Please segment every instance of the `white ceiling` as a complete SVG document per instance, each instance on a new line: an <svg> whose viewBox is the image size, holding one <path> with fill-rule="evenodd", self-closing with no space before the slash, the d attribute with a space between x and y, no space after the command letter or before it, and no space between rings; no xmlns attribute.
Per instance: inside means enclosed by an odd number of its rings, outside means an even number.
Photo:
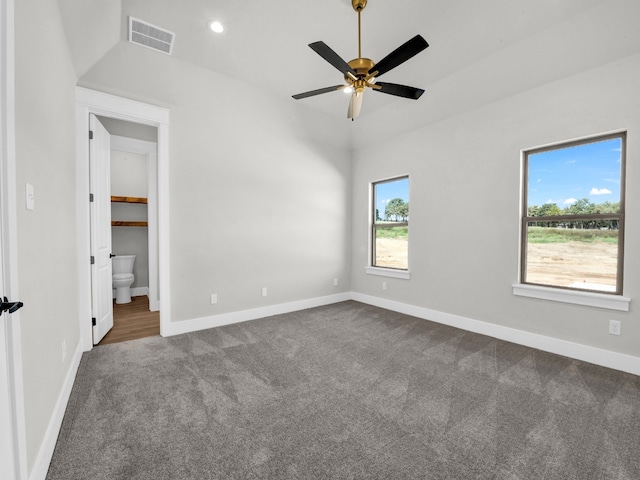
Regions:
<svg viewBox="0 0 640 480"><path fill-rule="evenodd" d="M431 120L481 105L640 51L640 30L635 25L640 13L636 0L370 0L362 16L362 55L377 61L416 34L421 34L430 44L429 48L385 75L381 80L423 88L427 91L419 101L414 101L368 91L359 121L374 123L382 117L394 119L391 127L418 117ZM348 96L339 91L301 100L292 100L290 95L341 83L341 74L306 45L321 39L347 61L357 57L357 15L351 7L351 0L121 0L58 0L73 62L80 80L108 54L117 49L123 63L163 54L127 43L127 17L133 16L176 33L172 61L185 62L270 91L284 101L299 102L346 122ZM223 34L217 35L207 30L207 21L218 18L227 27Z"/></svg>

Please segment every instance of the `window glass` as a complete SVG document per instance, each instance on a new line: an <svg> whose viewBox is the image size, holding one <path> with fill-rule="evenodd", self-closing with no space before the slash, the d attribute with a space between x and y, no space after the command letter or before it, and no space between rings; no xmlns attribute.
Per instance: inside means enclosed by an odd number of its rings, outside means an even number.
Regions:
<svg viewBox="0 0 640 480"><path fill-rule="evenodd" d="M525 152L525 187L523 225L522 283L622 294L622 274L624 211L624 166L626 137L623 133Z"/></svg>
<svg viewBox="0 0 640 480"><path fill-rule="evenodd" d="M409 177L402 177L373 183L372 228L372 266L397 269L408 270L408 242L409 220Z"/></svg>

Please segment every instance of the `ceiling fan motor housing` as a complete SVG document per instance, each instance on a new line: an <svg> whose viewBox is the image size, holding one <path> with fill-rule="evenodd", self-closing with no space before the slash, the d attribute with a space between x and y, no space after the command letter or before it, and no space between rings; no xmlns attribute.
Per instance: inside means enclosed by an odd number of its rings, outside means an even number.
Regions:
<svg viewBox="0 0 640 480"><path fill-rule="evenodd" d="M357 74L357 78L352 78L349 74L345 75L345 80L354 88L356 92L362 92L370 85L367 78L369 70L374 66L374 62L370 59L366 58L357 58L348 62L348 64Z"/></svg>
<svg viewBox="0 0 640 480"><path fill-rule="evenodd" d="M359 12L363 10L366 6L367 2L367 0L352 0L352 5L355 11Z"/></svg>
<svg viewBox="0 0 640 480"><path fill-rule="evenodd" d="M355 70L358 76L366 76L370 70L375 64L371 59L365 58L357 58L348 62L348 65L354 70Z"/></svg>

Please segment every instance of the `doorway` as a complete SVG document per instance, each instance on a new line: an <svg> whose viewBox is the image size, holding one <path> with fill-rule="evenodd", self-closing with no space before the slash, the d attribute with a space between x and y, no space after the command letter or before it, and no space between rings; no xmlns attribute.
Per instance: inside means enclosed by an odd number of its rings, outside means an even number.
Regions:
<svg viewBox="0 0 640 480"><path fill-rule="evenodd" d="M132 297L131 303L113 305L113 327L103 338L97 345L98 346L138 339L152 336L156 336L160 334L159 316L159 311L154 312L149 310L149 301L148 296L142 296Z"/></svg>
<svg viewBox="0 0 640 480"><path fill-rule="evenodd" d="M84 200L90 197L89 186L85 179L89 178L89 144L88 121L90 114L109 119L119 125L129 124L129 128L139 128L149 127L155 130L157 137L157 182L153 182L153 186L156 190L154 196L149 191L149 198L155 197L157 242L156 241L157 270L155 274L149 274L149 280L155 278L157 295L156 299L150 292L149 308L159 309L160 327L161 336L170 320L169 299L169 254L168 241L169 237L168 202L168 140L169 110L83 88L77 86L77 130L78 134L77 167L78 252L80 285L79 294L79 305L81 314L80 325L83 348L85 352L93 348L93 335L91 293L91 265L86 259L91 258L90 237L90 214L89 203Z"/></svg>
<svg viewBox="0 0 640 480"><path fill-rule="evenodd" d="M158 258L157 209L157 128L107 117L96 117L109 133L110 148L111 248L115 261L122 256L134 256L133 270L134 280L130 287L131 303L111 302L113 317L113 328L96 344L101 345L151 336L159 334ZM116 290L111 297L116 299Z"/></svg>

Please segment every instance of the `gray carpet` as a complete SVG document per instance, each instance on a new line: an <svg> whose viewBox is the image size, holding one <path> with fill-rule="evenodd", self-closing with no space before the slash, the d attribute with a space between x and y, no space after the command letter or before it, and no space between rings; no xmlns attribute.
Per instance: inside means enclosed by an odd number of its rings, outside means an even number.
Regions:
<svg viewBox="0 0 640 480"><path fill-rule="evenodd" d="M47 479L510 479L640 479L640 378L355 302L342 303L164 339L157 337L98 347L83 356L51 464Z"/></svg>

